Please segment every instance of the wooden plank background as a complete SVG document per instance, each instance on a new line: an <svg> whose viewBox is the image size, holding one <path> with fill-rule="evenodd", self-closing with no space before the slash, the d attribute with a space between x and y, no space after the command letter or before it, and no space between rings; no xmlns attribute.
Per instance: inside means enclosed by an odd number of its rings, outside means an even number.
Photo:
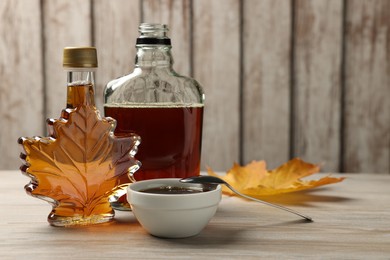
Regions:
<svg viewBox="0 0 390 260"><path fill-rule="evenodd" d="M295 13L294 27L295 37L293 52L294 57L293 72L294 119L293 123L294 139L293 153L300 156L304 159L309 159L326 164L331 169L337 169L340 163L340 114L341 102L340 98L341 88L341 82L340 78L341 72L342 22L342 1L336 0L323 1L297 0L294 7Z"/></svg>
<svg viewBox="0 0 390 260"><path fill-rule="evenodd" d="M99 68L97 74L96 96L98 107L102 110L102 96L104 85L111 79L129 73L133 69L137 31L140 22L167 23L170 27L176 71L182 74L192 76L203 85L206 95L202 165L221 171L229 169L234 162L247 163L253 160L265 159L271 169L293 157L300 157L308 161L321 164L324 172L367 172L390 173L390 0L212 0L74 0L0 0L0 169L16 169L19 165L17 140L19 136L45 135L45 119L49 117L57 118L65 104L65 76L61 64L63 47L71 45L94 45L98 48Z"/></svg>

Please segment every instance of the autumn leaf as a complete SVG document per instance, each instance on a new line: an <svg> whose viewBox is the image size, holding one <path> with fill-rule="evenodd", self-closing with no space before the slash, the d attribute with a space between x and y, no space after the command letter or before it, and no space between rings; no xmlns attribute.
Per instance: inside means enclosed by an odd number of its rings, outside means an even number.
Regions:
<svg viewBox="0 0 390 260"><path fill-rule="evenodd" d="M209 167L208 172L209 175L219 177L225 180L240 192L253 197L259 197L279 194L304 190L324 185L340 182L344 179L344 177L336 178L329 176L324 177L318 180L302 180L300 179L312 175L320 170L318 166L313 164L307 163L298 158L295 158L282 165L276 169L269 171L267 170L265 161L254 161L245 166L241 166L236 164L228 171L226 175L221 177L210 169ZM235 195L232 191L225 187L223 187L223 192L231 195Z"/></svg>
<svg viewBox="0 0 390 260"><path fill-rule="evenodd" d="M114 136L115 121L110 118L101 118L97 111L94 107L82 105L72 110L64 110L61 119L48 121L49 137L20 138L19 142L24 148L21 158L25 160L25 165L20 168L31 178L31 182L24 188L31 195L53 203L53 213L62 216L71 216L76 215L87 216L103 214L113 212L107 198L120 183L120 179L127 175L130 169L135 170L139 167L139 162L134 159L134 152L140 141L138 136L134 135L121 138Z"/></svg>

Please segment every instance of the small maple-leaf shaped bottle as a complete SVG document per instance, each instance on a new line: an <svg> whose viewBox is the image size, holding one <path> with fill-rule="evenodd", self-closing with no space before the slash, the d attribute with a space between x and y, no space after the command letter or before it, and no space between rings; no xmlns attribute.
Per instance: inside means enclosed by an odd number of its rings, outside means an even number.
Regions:
<svg viewBox="0 0 390 260"><path fill-rule="evenodd" d="M122 189L117 187L123 183L124 178L137 170L141 164L134 157L140 140L139 136L132 134L119 138L114 135L116 121L111 118L102 118L95 106L94 97L94 72L97 66L97 56L95 47L70 47L64 49L64 67L67 71L67 101L66 108L62 111L60 119L47 119L49 137L20 138L19 142L23 148L21 155L24 164L21 168L22 172L31 178L31 182L25 186L26 193L49 202L54 206L48 217L49 224L56 226L66 226L96 224L110 221L114 216L114 212L109 202L109 198Z"/></svg>

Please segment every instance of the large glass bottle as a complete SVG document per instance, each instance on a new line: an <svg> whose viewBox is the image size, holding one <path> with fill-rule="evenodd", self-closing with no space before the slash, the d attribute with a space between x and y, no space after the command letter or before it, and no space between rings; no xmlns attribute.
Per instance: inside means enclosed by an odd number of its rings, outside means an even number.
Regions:
<svg viewBox="0 0 390 260"><path fill-rule="evenodd" d="M203 91L200 85L193 79L177 74L172 67L173 61L171 50L171 41L167 36L168 26L161 24L150 24L144 23L139 26L140 35L137 39L136 47L135 70L130 74L111 81L107 85L104 92L104 107L105 115L115 118L117 122L116 135L125 135L131 133L136 133L141 137L142 141L137 154L137 158L142 164L141 169L134 174L135 180L140 180L156 178L185 177L199 175L200 171L200 163L204 97Z"/></svg>
<svg viewBox="0 0 390 260"><path fill-rule="evenodd" d="M118 187L124 181L129 182L128 173L139 169L139 163L134 158L139 142L139 136L131 135L124 138L117 138L113 133L116 122L111 118L102 118L95 106L94 95L94 72L97 66L96 48L92 47L70 47L64 49L64 66L67 71L67 101L59 119L51 119L47 120L49 137L20 137L19 142L23 148L21 156L24 163L21 168L22 172L31 178L31 182L24 187L27 193L33 196L48 201L54 207L48 217L49 223L54 226L66 226L96 224L110 221L115 215L110 203L110 198L123 190Z"/></svg>

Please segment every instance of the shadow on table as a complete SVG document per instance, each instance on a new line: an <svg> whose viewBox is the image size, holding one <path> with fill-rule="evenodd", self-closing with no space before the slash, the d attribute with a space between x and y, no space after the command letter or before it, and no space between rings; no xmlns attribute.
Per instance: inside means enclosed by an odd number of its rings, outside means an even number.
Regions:
<svg viewBox="0 0 390 260"><path fill-rule="evenodd" d="M215 225L209 224L201 233L195 236L186 238L161 238L150 236L155 239L161 241L166 244L172 244L191 245L195 247L200 247L204 248L204 246L209 246L213 248L224 247L230 244L235 244L241 238L240 233L244 232L245 230L241 228L225 226L221 225Z"/></svg>
<svg viewBox="0 0 390 260"><path fill-rule="evenodd" d="M114 218L111 222L99 224L90 225L82 226L74 226L63 228L65 227L50 227L51 232L56 232L56 234L68 234L66 233L74 234L97 233L101 234L102 233L128 233L137 230L141 229L141 227L131 211L127 212L116 212Z"/></svg>
<svg viewBox="0 0 390 260"><path fill-rule="evenodd" d="M273 203L284 205L301 206L311 206L311 203L324 202L338 202L336 203L353 200L352 198L320 194L314 194L320 191L326 190L326 188L320 188L315 190L308 190L296 192L280 194L277 195L257 197L258 199ZM243 200L250 201L250 200L243 198Z"/></svg>
<svg viewBox="0 0 390 260"><path fill-rule="evenodd" d="M163 238L163 239L155 237L156 240L163 241L163 243L168 244L176 245L178 244L188 246L195 248L224 248L231 244L243 243L243 240L246 240L244 233L251 232L257 232L262 229L278 226L284 226L305 224L309 224L309 222L302 220L296 220L292 221L283 221L275 223L263 225L251 225L243 226L242 224L237 226L229 226L228 223L221 225L216 225L212 223L207 226L199 235L192 237L181 239L171 239Z"/></svg>

